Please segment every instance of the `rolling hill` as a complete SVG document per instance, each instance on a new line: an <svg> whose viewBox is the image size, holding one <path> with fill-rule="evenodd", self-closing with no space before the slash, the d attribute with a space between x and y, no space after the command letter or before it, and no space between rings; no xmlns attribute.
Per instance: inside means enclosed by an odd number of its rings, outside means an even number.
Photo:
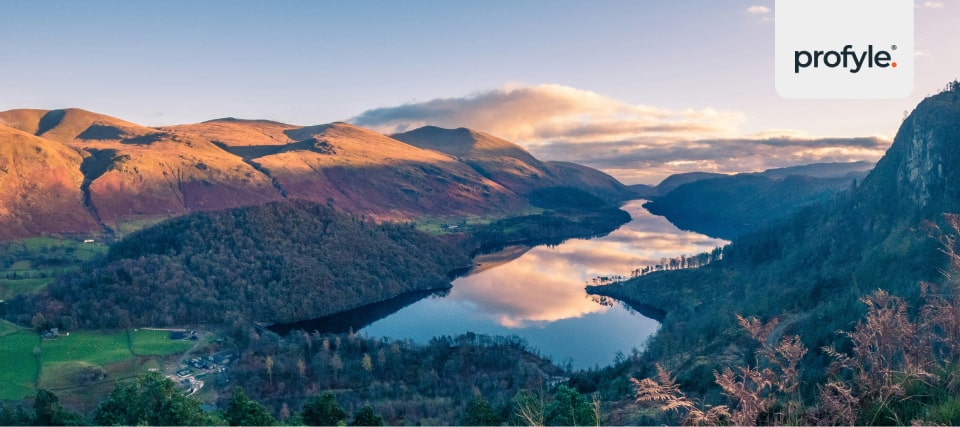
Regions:
<svg viewBox="0 0 960 427"><path fill-rule="evenodd" d="M338 210L382 221L409 220L424 216L511 215L522 213L530 207L527 195L533 190L563 186L575 187L608 200L623 200L632 195L623 185L604 173L574 164L542 162L516 145L481 132L464 129L448 130L428 126L393 138L342 122L307 127L262 120L218 119L201 123L152 128L80 109L46 110L21 109L0 112L0 146L6 159L19 165L15 174L0 178L0 196L6 200L0 220L0 240L48 234L91 233L124 234L159 220L188 213L257 205L286 198L301 199L334 206ZM49 154L40 158L26 154L39 149Z"/></svg>

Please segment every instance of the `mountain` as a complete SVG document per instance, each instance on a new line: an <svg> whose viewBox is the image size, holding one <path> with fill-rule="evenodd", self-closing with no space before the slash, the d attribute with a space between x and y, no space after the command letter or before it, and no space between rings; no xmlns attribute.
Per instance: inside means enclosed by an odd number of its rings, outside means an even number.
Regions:
<svg viewBox="0 0 960 427"><path fill-rule="evenodd" d="M501 184L517 194L526 195L534 190L562 186L568 186L587 191L608 200L621 201L632 197L632 192L620 182L606 174L591 168L567 162L541 162L521 147L510 142L485 133L464 128L452 129L445 129L433 126L426 126L412 131L391 135L396 139L421 148L438 151L452 156L468 165L480 174Z"/></svg>
<svg viewBox="0 0 960 427"><path fill-rule="evenodd" d="M849 189L867 175L873 164L866 162L816 164L769 170L763 172L713 176L709 174L703 175L701 179L688 181L664 193L650 196L651 201L644 205L651 213L664 216L679 228L727 239L732 239L745 233L779 221L806 206L831 200L840 192Z"/></svg>
<svg viewBox="0 0 960 427"><path fill-rule="evenodd" d="M48 110L19 110L0 112L0 144L8 161L20 165L14 178L0 178L0 197L7 201L0 216L0 240L45 234L106 232L123 234L163 219L188 213L257 205L286 198L309 200L376 220L410 220L424 216L519 215L530 207L527 197L533 190L565 186L580 189L608 200L625 200L631 193L612 177L592 169L567 163L541 162L517 145L474 130L427 127L403 134L397 139L341 122L307 127L264 120L217 119L201 123L152 128L80 109ZM18 158L36 148L63 159ZM33 187L57 197L40 197L29 192Z"/></svg>
<svg viewBox="0 0 960 427"><path fill-rule="evenodd" d="M465 163L482 175L496 181L517 194L524 194L536 188L561 185L561 181L545 165L519 146L488 134L464 128L452 129L445 129L432 126L426 126L412 131L391 135L396 139L417 147L445 153Z"/></svg>
<svg viewBox="0 0 960 427"><path fill-rule="evenodd" d="M94 233L98 227L85 206L81 190L86 179L81 172L83 159L78 153L64 146L0 124L0 205L0 239L5 240L38 235L45 232L54 233Z"/></svg>
<svg viewBox="0 0 960 427"><path fill-rule="evenodd" d="M875 164L871 162L863 161L855 162L840 162L820 163L781 168L767 170L756 174L772 178L784 178L790 176L802 176L818 178L861 178L874 168Z"/></svg>
<svg viewBox="0 0 960 427"><path fill-rule="evenodd" d="M191 134L162 131L137 125L115 118L78 109L27 112L16 110L0 113L0 121L16 124L21 130L34 131L37 136L79 154L84 160L74 171L83 172L83 196L92 218L106 228L115 230L147 218L176 216L191 211L220 209L262 203L280 198L269 179L235 156L225 152L209 141Z"/></svg>
<svg viewBox="0 0 960 427"><path fill-rule="evenodd" d="M670 175L658 184L655 188L656 194L660 195L668 193L682 185L703 180L721 177L729 175L724 174L704 172L691 172L687 173L683 173Z"/></svg>
<svg viewBox="0 0 960 427"><path fill-rule="evenodd" d="M958 238L944 214L960 212L960 171L951 166L960 163L960 84L922 101L902 124L891 147L861 184L830 203L808 206L782 222L743 235L720 252L719 260L698 269L656 272L616 285L588 288L591 293L614 297L639 307L652 306L664 312L660 331L647 345L647 361L668 360L679 381L697 390L710 388L711 373L749 358L752 348L737 337L743 337L735 315L756 316L765 321L775 317L781 319L770 340L797 333L809 349L850 345L837 330L849 330L866 312L860 298L878 288L906 299L913 307L920 307L922 281L926 290L937 295L954 292L955 285L941 273L950 269L940 242ZM808 385L825 378L828 359L822 352L811 350L801 366ZM802 393L816 394L812 387Z"/></svg>
<svg viewBox="0 0 960 427"><path fill-rule="evenodd" d="M549 161L544 162L567 187L573 187L590 193L604 200L614 202L633 199L637 196L632 190L611 176L598 170L571 162Z"/></svg>

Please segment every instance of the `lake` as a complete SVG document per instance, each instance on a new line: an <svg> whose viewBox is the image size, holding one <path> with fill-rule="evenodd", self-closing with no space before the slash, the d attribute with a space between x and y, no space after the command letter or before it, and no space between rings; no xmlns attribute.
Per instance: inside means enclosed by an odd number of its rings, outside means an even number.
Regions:
<svg viewBox="0 0 960 427"><path fill-rule="evenodd" d="M585 293L585 286L596 276L629 275L632 270L646 266L660 264L662 259L707 252L728 242L696 233L679 230L664 218L650 214L642 207L643 199L627 203L621 208L630 213L632 220L604 237L589 239L570 239L557 246L510 247L499 253L479 257L476 262L481 264L468 275L456 279L449 291L440 294L420 293L403 296L328 319L325 326L318 326L315 321L286 325L283 329L300 328L342 333L354 324L363 335L406 339L424 343L439 335L453 336L468 332L493 335L516 335L526 340L532 347L562 366L570 364L576 370L612 364L618 353L628 354L635 348L641 348L646 339L658 329L659 323L619 304L601 304Z"/></svg>

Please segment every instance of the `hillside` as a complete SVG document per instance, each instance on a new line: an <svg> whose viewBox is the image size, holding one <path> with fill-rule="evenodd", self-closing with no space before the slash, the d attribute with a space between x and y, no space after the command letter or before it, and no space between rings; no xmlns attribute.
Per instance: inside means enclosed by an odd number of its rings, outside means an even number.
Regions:
<svg viewBox="0 0 960 427"><path fill-rule="evenodd" d="M745 233L780 221L804 207L833 200L840 191L849 190L858 181L863 179L872 167L868 162L817 164L770 170L759 173L746 173L734 175L704 175L701 179L693 180L676 186L667 186L668 192L650 196L652 200L644 205L651 213L664 216L679 228L731 240ZM664 184L655 188L659 191Z"/></svg>
<svg viewBox="0 0 960 427"><path fill-rule="evenodd" d="M97 225L86 208L81 190L85 181L80 169L83 161L80 155L64 146L0 124L0 205L0 241L36 235L46 232L55 233L89 233L97 231Z"/></svg>
<svg viewBox="0 0 960 427"><path fill-rule="evenodd" d="M455 248L408 226L368 224L321 205L303 201L281 201L253 207L189 214L140 231L113 245L100 265L52 284L39 310L53 320L69 315L78 326L89 328L112 328L136 325L162 325L221 322L235 320L278 322L305 319L327 315L417 290L449 287L448 272L470 264Z"/></svg>
<svg viewBox="0 0 960 427"><path fill-rule="evenodd" d="M955 283L949 282L942 288L935 286L946 278L941 272L949 268L938 239L939 231L950 232L942 214L960 212L960 173L950 166L960 162L960 87L954 89L925 99L904 121L891 148L859 186L833 202L807 207L783 222L742 236L722 251L722 260L699 269L653 273L618 285L588 288L591 293L609 296L638 305L650 305L667 311L660 330L647 347L646 361L661 360L688 389L705 391L713 387L711 371L737 365L750 356L751 347L744 339L734 314L756 316L765 321L775 316L782 318L773 340L782 335L799 334L810 351L803 360L802 379L822 382L829 359L819 349L829 345L849 349L849 342L835 331L850 329L866 312L859 298L878 288L904 298L917 308L923 280L949 295ZM803 396L817 396L813 381L806 381ZM652 375L652 365L644 365L645 375Z"/></svg>
<svg viewBox="0 0 960 427"><path fill-rule="evenodd" d="M499 183L517 194L526 195L537 189L566 186L582 189L608 200L615 201L626 200L633 195L625 186L606 174L591 168L567 162L542 162L517 145L486 133L464 128L452 129L445 129L433 126L426 126L412 131L391 135L396 139L421 148L445 153L467 164L478 173Z"/></svg>
<svg viewBox="0 0 960 427"><path fill-rule="evenodd" d="M0 181L0 194L8 200L0 224L6 224L0 239L67 233L122 235L165 218L196 212L257 205L286 198L309 200L367 218L386 221L409 220L422 217L482 215L507 216L523 213L530 207L526 197L532 190L563 186L575 187L609 200L625 200L630 194L621 183L601 172L574 164L541 162L516 145L480 132L464 129L450 130L428 127L402 135L406 142L342 122L304 127L263 120L220 119L194 124L150 128L81 109L47 110L20 110L0 111L0 144L9 160L19 162L18 178ZM54 161L16 160L39 144L70 159ZM39 198L23 192L25 188L51 189L43 194L62 194L53 198ZM48 216L43 212L58 212L58 216Z"/></svg>

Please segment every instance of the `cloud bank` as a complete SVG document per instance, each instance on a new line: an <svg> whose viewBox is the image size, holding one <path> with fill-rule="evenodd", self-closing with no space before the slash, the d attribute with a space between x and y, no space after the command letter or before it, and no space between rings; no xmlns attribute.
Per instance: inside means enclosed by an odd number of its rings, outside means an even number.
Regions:
<svg viewBox="0 0 960 427"><path fill-rule="evenodd" d="M457 98L444 98L366 111L350 120L354 124L389 134L431 125L450 128L465 127L486 132L522 145L540 158L576 162L601 169L628 183L656 183L672 173L695 171L734 173L820 162L878 160L891 142L880 138L813 138L794 131L772 131L744 136L738 130L747 119L743 113L709 108L676 110L627 103L593 92L561 85L511 86Z"/></svg>

